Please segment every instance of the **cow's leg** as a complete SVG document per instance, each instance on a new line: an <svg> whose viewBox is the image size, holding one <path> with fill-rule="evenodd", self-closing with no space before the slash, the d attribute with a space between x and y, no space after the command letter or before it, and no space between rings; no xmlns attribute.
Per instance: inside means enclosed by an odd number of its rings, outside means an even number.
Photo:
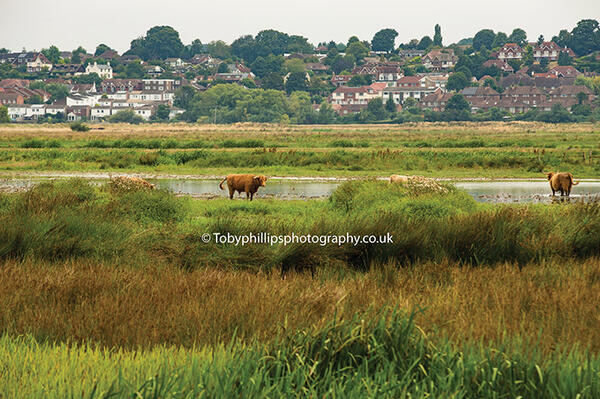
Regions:
<svg viewBox="0 0 600 399"><path fill-rule="evenodd" d="M245 191L247 200L251 200L250 192L247 190Z"/></svg>
<svg viewBox="0 0 600 399"><path fill-rule="evenodd" d="M230 199L234 199L233 198L235 192L235 189L233 187L229 187L229 193Z"/></svg>
<svg viewBox="0 0 600 399"><path fill-rule="evenodd" d="M255 193L251 192L250 195L250 200L251 202L253 198L253 194Z"/></svg>

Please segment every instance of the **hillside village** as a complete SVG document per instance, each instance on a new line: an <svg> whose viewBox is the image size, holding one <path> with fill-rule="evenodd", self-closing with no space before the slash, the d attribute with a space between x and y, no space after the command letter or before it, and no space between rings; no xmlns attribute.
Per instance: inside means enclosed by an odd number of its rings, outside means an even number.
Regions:
<svg viewBox="0 0 600 399"><path fill-rule="evenodd" d="M396 47L395 42L398 33L392 29L380 30L370 43L352 36L347 43L323 42L314 47L304 38L275 31L262 31L256 37L244 36L229 45L216 41L205 45L198 40L184 47L176 31L169 27L155 27L148 31L147 36L159 33L166 39L164 49L151 49L134 40L130 50L122 55L102 43L93 55L82 48L71 51L60 51L56 46L40 51L0 52L0 103L7 108L8 116L12 122L113 121L164 121L175 120L220 122L253 121L278 122L284 114L298 123L330 123L334 121L421 120L443 120L447 108L469 110L472 118L511 119L544 112L565 113L580 117L591 117L598 112L598 98L600 87L600 49L591 46L572 49L569 45L590 20L583 20L570 33L565 30L548 42L542 36L535 42L527 41L525 32L516 28L511 35L484 30L458 43L446 46L442 44L441 28L436 25L434 39L427 36ZM272 116L252 116L261 112L253 101L261 95ZM451 117L457 120L471 118L455 111ZM591 30L600 38L597 21ZM243 110L237 110L243 102Z"/></svg>

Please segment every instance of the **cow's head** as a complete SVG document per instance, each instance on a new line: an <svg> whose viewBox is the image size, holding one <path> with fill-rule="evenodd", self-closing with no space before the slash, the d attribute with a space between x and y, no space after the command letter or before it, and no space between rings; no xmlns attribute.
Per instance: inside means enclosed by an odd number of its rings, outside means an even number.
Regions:
<svg viewBox="0 0 600 399"><path fill-rule="evenodd" d="M547 175L547 179L550 180L551 180L555 173L554 172L550 172L545 175Z"/></svg>
<svg viewBox="0 0 600 399"><path fill-rule="evenodd" d="M263 175L259 175L261 176L255 176L254 179L257 185L260 186L265 186L266 184L267 178Z"/></svg>

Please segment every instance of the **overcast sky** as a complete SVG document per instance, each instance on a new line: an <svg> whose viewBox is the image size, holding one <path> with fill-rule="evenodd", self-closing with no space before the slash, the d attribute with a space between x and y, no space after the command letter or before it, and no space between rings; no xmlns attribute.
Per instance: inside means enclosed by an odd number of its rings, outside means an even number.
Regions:
<svg viewBox="0 0 600 399"><path fill-rule="evenodd" d="M271 28L307 37L312 43L333 40L346 42L351 35L356 35L362 40L371 40L375 32L382 28L394 28L400 33L396 44L427 35L432 36L435 23L441 24L444 44L449 44L465 37L472 37L479 29L488 28L509 34L515 26L525 29L530 40L536 40L541 33L549 39L561 29L572 29L579 20L588 18L600 20L600 0L505 0L501 1L455 0L438 1L410 0L359 1L355 0L310 0L296 1L274 0L227 0L217 1L167 0L107 0L93 1L71 0L0 0L0 46L19 52L22 48L39 50L52 44L56 45L62 50L71 50L82 44L91 53L99 43L104 43L121 52L127 51L131 40L142 35L151 27L157 25L170 25L178 31L185 45L197 37L204 43L221 38L229 43L243 34L254 34L263 29Z"/></svg>

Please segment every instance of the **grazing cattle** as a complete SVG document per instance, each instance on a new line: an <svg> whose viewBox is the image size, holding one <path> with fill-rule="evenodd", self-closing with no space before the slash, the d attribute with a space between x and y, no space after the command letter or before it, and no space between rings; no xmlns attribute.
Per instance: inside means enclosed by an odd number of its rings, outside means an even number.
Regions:
<svg viewBox="0 0 600 399"><path fill-rule="evenodd" d="M550 172L546 174L549 181L552 192L552 196L555 196L556 191L560 191L562 196L564 195L569 196L571 191L572 186L580 183L578 182L574 182L573 177L571 173L566 173Z"/></svg>
<svg viewBox="0 0 600 399"><path fill-rule="evenodd" d="M219 183L219 189L224 190L223 184L226 180L228 185L230 199L232 199L236 190L238 193L245 192L247 199L252 200L259 187L266 185L267 178L263 175L241 174L230 174Z"/></svg>
<svg viewBox="0 0 600 399"><path fill-rule="evenodd" d="M390 176L390 183L407 183L409 179L409 177L408 176L400 175L395 175L395 174Z"/></svg>

